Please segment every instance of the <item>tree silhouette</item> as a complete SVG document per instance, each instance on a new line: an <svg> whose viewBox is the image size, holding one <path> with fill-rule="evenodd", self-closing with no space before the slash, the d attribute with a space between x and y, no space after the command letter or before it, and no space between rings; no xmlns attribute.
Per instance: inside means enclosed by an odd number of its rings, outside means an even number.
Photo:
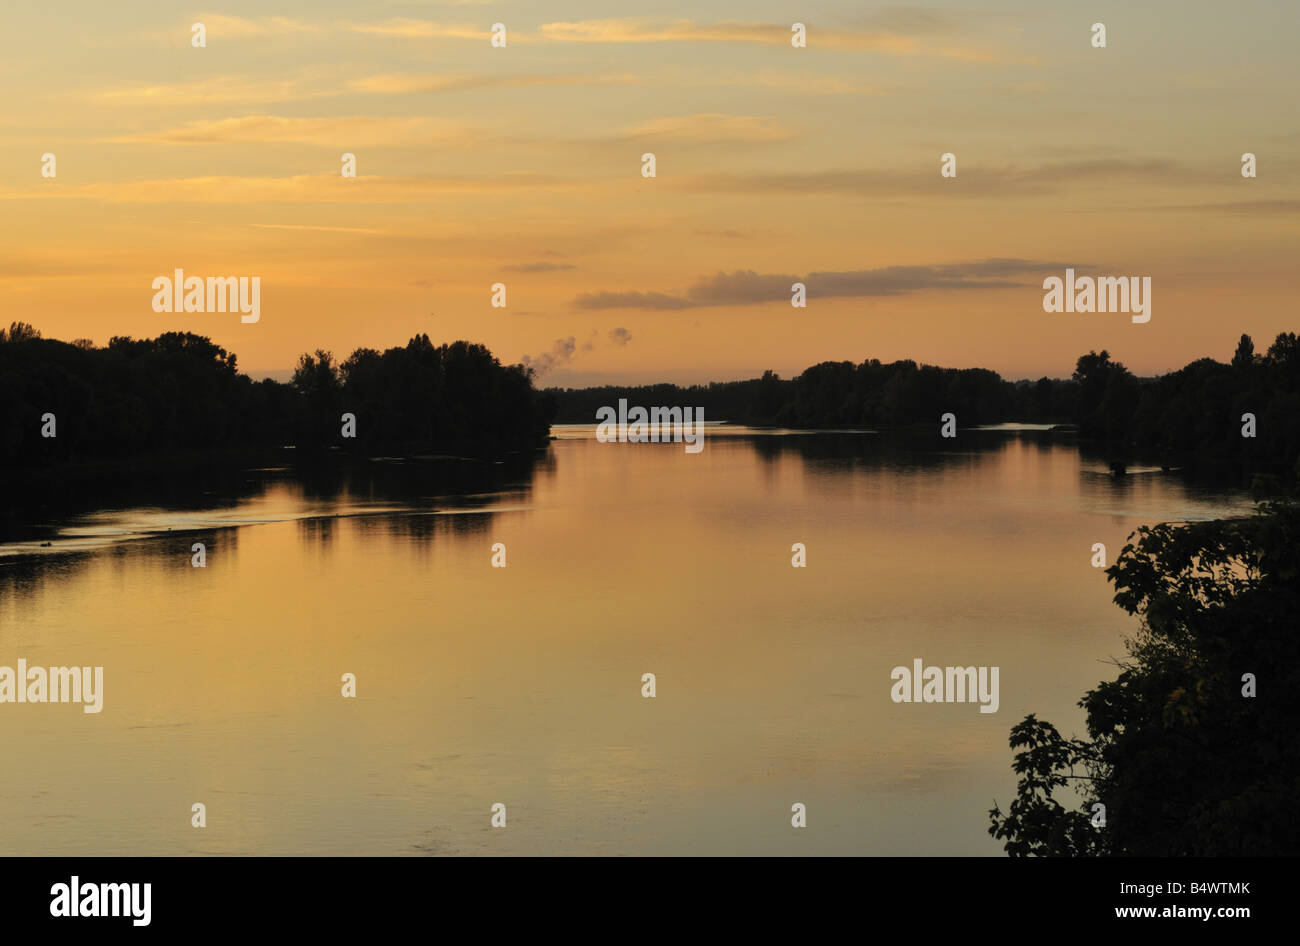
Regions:
<svg viewBox="0 0 1300 946"><path fill-rule="evenodd" d="M1234 368L1247 369L1253 367L1255 362L1254 345L1249 335L1242 333L1231 363Z"/></svg>
<svg viewBox="0 0 1300 946"><path fill-rule="evenodd" d="M1291 503L1271 503L1247 519L1142 527L1106 574L1116 587L1115 603L1143 620L1117 678L1090 691L1080 703L1087 713L1088 740L1066 739L1053 727L1031 715L1011 730L1018 794L1005 814L994 804L989 832L1014 856L1133 855L1137 856L1294 855L1300 848L1300 746L1294 736L1300 724L1300 637L1295 632L1295 615L1300 607L1300 508ZM1064 804L1054 793L1068 786L1078 788L1075 806ZM1105 805L1105 827L1092 827L1093 804Z"/></svg>
<svg viewBox="0 0 1300 946"><path fill-rule="evenodd" d="M268 380L257 382L238 372L236 356L200 335L171 332L152 339L112 338L106 347L44 339L30 326L16 322L0 334L0 467L82 464L91 460L140 463L168 460L187 453L218 454L296 445L306 454L326 449L456 453L487 456L527 450L547 442L552 406L533 389L530 375L521 366L502 366L485 347L464 342L435 347L424 334L382 354L360 348L340 366L328 350L301 355L290 385ZM356 414L359 437L345 441L340 438L340 416L346 411ZM42 438L40 418L48 412L57 415L58 437Z"/></svg>

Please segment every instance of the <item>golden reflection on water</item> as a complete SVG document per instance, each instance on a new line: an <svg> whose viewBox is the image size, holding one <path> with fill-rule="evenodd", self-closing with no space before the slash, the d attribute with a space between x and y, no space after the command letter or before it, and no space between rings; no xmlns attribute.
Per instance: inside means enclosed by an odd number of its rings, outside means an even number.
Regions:
<svg viewBox="0 0 1300 946"><path fill-rule="evenodd" d="M996 854L985 812L1014 794L1007 730L1029 712L1078 730L1077 699L1112 670L1134 621L1114 606L1102 572L1089 566L1093 542L1105 542L1111 561L1138 524L1249 509L1243 498L1195 495L1172 476L1135 476L1116 483L1081 461L1075 447L1006 434L981 451L876 454L873 442L844 454L793 447L794 438L714 436L696 456L676 445L598 444L586 432L557 440L529 486L482 498L404 503L383 497L310 498L289 478L233 506L196 515L125 509L68 527L159 534L31 560L0 558L0 664L104 665L104 712L86 716L77 705L0 705L0 850L12 854ZM1000 666L1000 711L982 715L975 704L892 704L890 670L918 657L928 664ZM190 568L191 541L206 543L207 568ZM342 673L357 674L358 699L340 697ZM808 828L790 828L792 803L807 805ZM508 829L490 828L490 807L507 805ZM640 697L642 673L657 674L657 698ZM807 545L808 568L791 568L792 543ZM493 543L506 544L508 568L490 568ZM192 803L207 805L207 828L190 827Z"/></svg>

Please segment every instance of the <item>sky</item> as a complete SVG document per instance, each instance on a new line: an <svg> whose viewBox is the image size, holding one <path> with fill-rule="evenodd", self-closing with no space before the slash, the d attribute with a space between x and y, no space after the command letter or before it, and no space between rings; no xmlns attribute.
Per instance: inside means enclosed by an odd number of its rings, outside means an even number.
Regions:
<svg viewBox="0 0 1300 946"><path fill-rule="evenodd" d="M1007 2L914 4L731 2L232 2L216 5L96 2L6 3L0 13L0 322L30 321L47 337L94 340L185 330L212 337L255 376L287 377L301 352L398 346L415 334L485 343L503 362L530 364L543 385L729 380L773 370L788 378L817 361L910 358L932 365L991 368L1010 378L1069 375L1079 354L1102 347L1141 375L1171 370L1205 355L1226 361L1244 331L1263 349L1278 332L1300 329L1294 290L1300 219L1298 4L1287 2ZM1151 321L1138 325L1125 313L1045 313L1043 280L1070 266L1081 274L1151 277ZM180 268L188 275L261 278L261 319L248 325L233 313L155 313L152 280ZM807 307L790 305L792 281L807 285ZM1256 155L1257 178L1241 176L1244 152ZM956 178L940 176L943 154L956 155ZM791 45L792 23L806 25L806 48ZM343 153L356 155L356 178L341 175ZM1106 48L1093 47L1093 23L1106 25ZM493 284L506 284L506 306L492 307ZM204 24L207 46L192 46L192 24ZM655 177L643 177L642 154L655 154ZM42 177L43 154L55 154L55 177ZM496 23L506 26L503 48L489 42Z"/></svg>

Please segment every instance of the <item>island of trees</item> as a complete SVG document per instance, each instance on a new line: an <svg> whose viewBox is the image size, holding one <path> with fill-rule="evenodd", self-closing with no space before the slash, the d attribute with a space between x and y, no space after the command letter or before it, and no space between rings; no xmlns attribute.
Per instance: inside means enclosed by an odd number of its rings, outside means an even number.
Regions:
<svg viewBox="0 0 1300 946"><path fill-rule="evenodd" d="M366 455L439 453L486 457L527 450L547 443L552 405L535 390L528 368L503 365L484 346L462 341L436 346L423 334L387 351L359 348L340 364L325 350L302 355L291 382L255 381L237 370L236 356L203 336L172 331L151 339L113 338L102 348L82 339L71 343L42 338L32 327L16 322L0 332L0 466L19 467L198 454L240 453L291 445L303 453L333 449ZM355 416L355 437L342 437L344 412Z"/></svg>

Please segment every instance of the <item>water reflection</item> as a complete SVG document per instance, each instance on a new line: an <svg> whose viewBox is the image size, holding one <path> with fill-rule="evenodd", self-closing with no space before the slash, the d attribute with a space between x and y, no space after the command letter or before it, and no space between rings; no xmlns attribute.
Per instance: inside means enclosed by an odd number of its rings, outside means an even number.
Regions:
<svg viewBox="0 0 1300 946"><path fill-rule="evenodd" d="M920 435L711 431L697 456L676 445L596 443L589 429L565 429L543 456L488 468L381 463L296 474L281 468L215 472L155 494L139 482L107 503L39 523L59 549L0 557L0 666L17 660L105 666L105 710L93 718L69 707L0 704L0 751L7 760L0 848L13 853L257 853L261 854L688 853L998 854L984 812L1014 791L1006 731L1027 712L1078 723L1077 698L1105 675L1132 625L1089 557L1096 541L1115 553L1137 524L1248 511L1248 497L1154 470L1115 480L1066 435L1027 431L964 432L957 445ZM988 716L964 705L899 705L889 701L890 669L913 661L1001 667L1001 710ZM789 828L790 804L808 805L808 829ZM490 805L508 805L509 830L490 828ZM208 804L209 828L189 827L192 802ZM357 674L358 698L340 697L342 673ZM641 698L642 673L657 674L658 696ZM807 547L808 568L790 567L793 544ZM206 545L206 568L191 568L192 543ZM507 549L508 567L490 565L496 543Z"/></svg>

